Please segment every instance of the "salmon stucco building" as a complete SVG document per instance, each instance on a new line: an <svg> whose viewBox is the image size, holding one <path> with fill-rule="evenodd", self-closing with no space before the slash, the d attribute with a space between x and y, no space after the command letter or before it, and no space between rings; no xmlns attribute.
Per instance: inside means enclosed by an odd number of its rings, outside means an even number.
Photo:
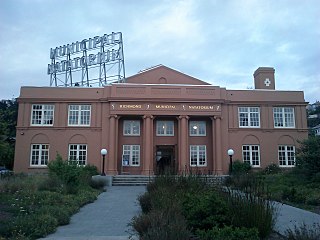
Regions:
<svg viewBox="0 0 320 240"><path fill-rule="evenodd" d="M105 172L111 175L123 174L142 175L151 175L160 173L169 167L176 174L195 169L206 174L228 174L229 158L226 150L234 149L233 159L250 163L253 168L263 168L273 163L285 168L295 166L295 152L298 146L298 141L307 138L306 104L303 91L275 91L275 69L267 67L260 67L254 73L254 90L232 90L212 85L162 65L158 65L127 78L124 83L111 84L103 87L22 87L18 100L19 106L14 171L19 172L26 172L30 173L46 171L47 163L56 158L57 152L65 159L73 160L79 165L93 164L102 172L101 148L107 149Z"/></svg>

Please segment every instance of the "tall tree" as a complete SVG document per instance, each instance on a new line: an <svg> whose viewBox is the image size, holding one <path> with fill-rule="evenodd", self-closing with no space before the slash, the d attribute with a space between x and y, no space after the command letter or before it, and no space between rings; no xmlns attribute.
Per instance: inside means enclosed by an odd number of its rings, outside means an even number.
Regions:
<svg viewBox="0 0 320 240"><path fill-rule="evenodd" d="M12 169L13 165L14 157L14 141L16 133L16 127L18 111L18 104L15 98L12 100L1 100L0 103L0 166L5 166Z"/></svg>

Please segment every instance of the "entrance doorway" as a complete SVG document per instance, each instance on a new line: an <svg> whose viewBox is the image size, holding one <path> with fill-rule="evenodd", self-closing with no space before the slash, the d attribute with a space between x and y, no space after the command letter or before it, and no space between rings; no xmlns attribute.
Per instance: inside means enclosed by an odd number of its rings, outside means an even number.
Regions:
<svg viewBox="0 0 320 240"><path fill-rule="evenodd" d="M160 145L156 146L156 174L160 175L163 174L176 174L176 170L175 151L175 146L171 145Z"/></svg>

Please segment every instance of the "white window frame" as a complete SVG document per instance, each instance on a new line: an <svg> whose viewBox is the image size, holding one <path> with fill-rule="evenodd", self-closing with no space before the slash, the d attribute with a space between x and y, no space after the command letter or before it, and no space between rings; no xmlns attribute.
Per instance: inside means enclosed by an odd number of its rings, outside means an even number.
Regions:
<svg viewBox="0 0 320 240"><path fill-rule="evenodd" d="M170 120L158 120L156 124L156 136L174 136L174 121ZM164 133L160 132L160 130L162 131L163 128L163 132ZM172 133L171 131L172 129Z"/></svg>
<svg viewBox="0 0 320 240"><path fill-rule="evenodd" d="M294 107L273 107L273 112L274 128L295 128L295 116ZM286 110L290 110L290 112L286 112ZM290 122L293 125L289 125ZM282 121L279 121L280 120Z"/></svg>
<svg viewBox="0 0 320 240"><path fill-rule="evenodd" d="M190 166L193 167L206 167L207 165L207 156L206 145L190 145ZM196 160L196 164L193 163L192 159L195 154ZM204 156L204 161L201 161L201 156Z"/></svg>
<svg viewBox="0 0 320 240"><path fill-rule="evenodd" d="M238 113L239 127L242 128L260 128L260 107L254 107L240 106L242 107L238 107ZM258 116L257 115L258 121L258 125L255 125L257 122L253 120L257 117L253 116L257 114ZM245 122L244 119L247 119L247 124L249 125L244 125ZM245 115L247 116L242 116Z"/></svg>
<svg viewBox="0 0 320 240"><path fill-rule="evenodd" d="M88 150L87 144L69 144L68 151L68 160L73 163L77 163L75 164L79 166L83 166L87 165L87 148ZM72 150L72 146L76 148L74 148ZM74 156L75 156L75 158L71 158ZM75 154L72 153L75 152Z"/></svg>
<svg viewBox="0 0 320 240"><path fill-rule="evenodd" d="M206 121L190 121L189 124L189 135L192 136L206 136Z"/></svg>
<svg viewBox="0 0 320 240"><path fill-rule="evenodd" d="M140 120L124 120L123 123L123 135L126 136L140 136ZM135 131L137 127L137 132L135 132Z"/></svg>
<svg viewBox="0 0 320 240"><path fill-rule="evenodd" d="M48 144L31 144L30 161L30 166L33 167L46 167L48 163L49 159L49 153L50 145ZM36 164L32 162L37 162ZM38 147L38 148L35 147L39 146Z"/></svg>
<svg viewBox="0 0 320 240"><path fill-rule="evenodd" d="M129 166L138 167L140 166L140 145L123 145L123 150L122 154L125 155L129 155Z"/></svg>
<svg viewBox="0 0 320 240"><path fill-rule="evenodd" d="M89 104L80 105L78 104L70 104L68 107L68 126L90 126L91 120L91 105ZM75 122L71 121L71 117L73 117L75 118Z"/></svg>
<svg viewBox="0 0 320 240"><path fill-rule="evenodd" d="M294 167L296 162L295 155L295 146L291 145L279 145L278 148L278 157L279 167ZM280 163L282 162L285 162L285 164ZM290 163L293 162L293 164ZM289 159L290 158L292 159Z"/></svg>
<svg viewBox="0 0 320 240"><path fill-rule="evenodd" d="M242 159L244 163L248 163L253 167L260 167L261 163L260 152L260 146L258 145L253 145L245 144L247 145L242 145ZM249 153L248 157L250 158L248 159L244 158L247 156L245 153ZM258 157L258 160L252 158L255 157L253 156ZM260 162L258 163L260 164L253 163L256 161ZM249 147L249 149L244 149L244 147ZM257 147L257 151L256 149L253 149Z"/></svg>
<svg viewBox="0 0 320 240"><path fill-rule="evenodd" d="M31 111L31 126L53 126L54 122L54 108L55 106L51 104L32 104Z"/></svg>

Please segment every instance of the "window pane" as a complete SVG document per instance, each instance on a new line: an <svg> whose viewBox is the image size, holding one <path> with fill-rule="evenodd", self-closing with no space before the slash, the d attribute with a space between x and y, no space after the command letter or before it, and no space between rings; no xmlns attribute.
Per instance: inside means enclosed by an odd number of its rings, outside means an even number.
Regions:
<svg viewBox="0 0 320 240"><path fill-rule="evenodd" d="M38 105L32 105L32 112L31 121L31 125L53 125L54 111L54 105L42 105L36 104Z"/></svg>
<svg viewBox="0 0 320 240"><path fill-rule="evenodd" d="M174 122L172 121L157 121L157 136L174 136Z"/></svg>
<svg viewBox="0 0 320 240"><path fill-rule="evenodd" d="M260 108L258 107L240 107L238 108L239 114L239 126L242 127L260 127Z"/></svg>
<svg viewBox="0 0 320 240"><path fill-rule="evenodd" d="M68 122L69 125L78 126L90 126L91 109L91 105L69 105Z"/></svg>
<svg viewBox="0 0 320 240"><path fill-rule="evenodd" d="M204 121L190 121L189 124L189 135L192 136L206 136L206 122Z"/></svg>
<svg viewBox="0 0 320 240"><path fill-rule="evenodd" d="M295 120L294 113L294 109L291 107L275 107L274 109L273 107L274 119L274 127L284 127L293 128L295 125L294 118Z"/></svg>

